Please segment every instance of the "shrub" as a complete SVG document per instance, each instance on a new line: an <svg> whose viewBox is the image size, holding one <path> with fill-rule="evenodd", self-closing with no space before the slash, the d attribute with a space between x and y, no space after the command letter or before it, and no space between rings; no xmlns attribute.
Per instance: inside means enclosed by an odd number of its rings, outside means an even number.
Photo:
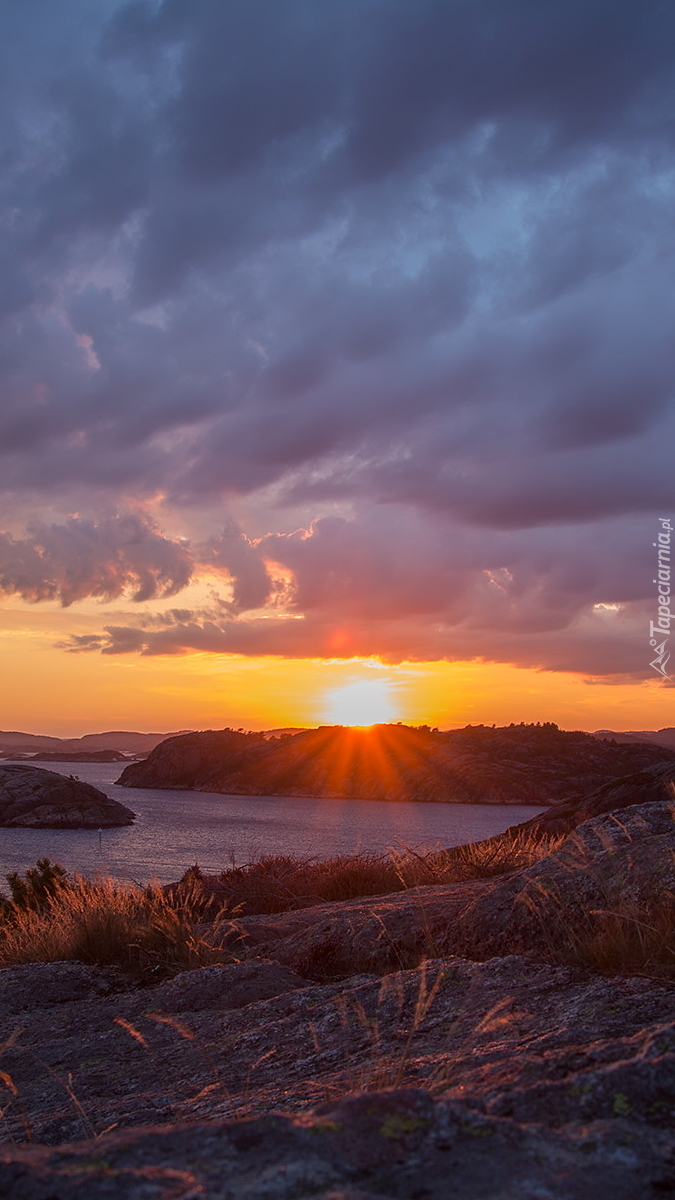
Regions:
<svg viewBox="0 0 675 1200"><path fill-rule="evenodd" d="M448 883L501 874L524 868L553 850L562 839L538 839L528 834L517 838L495 838L485 842L422 854L405 847L388 855L365 853L318 860L291 855L268 855L253 863L231 868L217 875L204 875L197 865L190 868L179 882L167 888L167 895L207 919L219 913L231 916L282 912L321 903L384 894L420 886Z"/></svg>
<svg viewBox="0 0 675 1200"><path fill-rule="evenodd" d="M109 879L91 881L67 874L60 865L43 858L21 878L15 873L8 877L12 899L4 899L0 929L0 967L30 962L68 960L118 967L145 983L201 966L234 960L224 948L232 917L257 913L275 913L325 902L378 895L425 885L448 883L518 870L551 850L553 843L503 838L423 855L405 847L387 856L368 853L316 860L289 855L271 855L210 877L195 864L178 883L167 886L128 887Z"/></svg>
<svg viewBox="0 0 675 1200"><path fill-rule="evenodd" d="M5 876L11 891L10 900L0 892L0 910L5 914L9 914L10 909L40 909L63 888L69 886L67 872L59 863L53 863L47 857L37 860L36 866L28 869L22 879L17 872L11 872Z"/></svg>

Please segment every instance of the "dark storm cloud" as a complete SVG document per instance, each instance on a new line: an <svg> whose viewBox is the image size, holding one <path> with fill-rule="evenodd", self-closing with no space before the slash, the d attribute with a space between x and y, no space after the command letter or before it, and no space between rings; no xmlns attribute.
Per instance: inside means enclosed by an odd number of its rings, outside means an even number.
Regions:
<svg viewBox="0 0 675 1200"><path fill-rule="evenodd" d="M287 507L302 511L302 533L256 536L219 518L216 531L191 548L148 527L149 580L114 542L94 551L81 583L67 583L83 528L64 521L56 548L39 550L29 536L5 543L9 587L34 597L176 590L195 568L231 580L230 609L83 644L158 652L227 642L248 652L329 653L331 645L402 657L486 654L557 665L599 655L575 628L600 603L646 604L650 587L634 530L675 505L672 173L674 168L675 10L670 4L621 0L326 0L166 0L162 3L66 0L57 8L9 7L0 16L0 488L46 507L100 512L132 503L185 505L186 518L223 497L254 497L261 530L288 529ZM291 617L249 623L227 615L281 603L273 563L287 572ZM334 505L354 519L311 522ZM559 555L555 570L545 562L545 540Z"/></svg>

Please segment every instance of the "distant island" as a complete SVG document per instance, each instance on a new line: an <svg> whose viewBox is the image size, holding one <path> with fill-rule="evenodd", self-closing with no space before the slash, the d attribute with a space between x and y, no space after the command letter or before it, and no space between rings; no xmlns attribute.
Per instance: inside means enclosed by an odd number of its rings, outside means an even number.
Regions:
<svg viewBox="0 0 675 1200"><path fill-rule="evenodd" d="M378 725L363 729L330 725L274 738L228 729L175 736L159 744L144 761L127 765L118 781L122 786L144 788L181 788L228 794L485 804L547 805L592 791L611 780L675 760L675 750L649 743L621 742L580 731L564 731L552 722L494 727L480 725L447 731L399 724Z"/></svg>
<svg viewBox="0 0 675 1200"><path fill-rule="evenodd" d="M40 751L30 756L31 761L47 762L104 763L128 761L129 755L125 754L118 750L92 750L83 752L53 751Z"/></svg>
<svg viewBox="0 0 675 1200"><path fill-rule="evenodd" d="M112 751L122 754L148 754L157 745L166 739L190 731L182 730L171 733L144 733L133 731L110 731L73 738L61 738L53 736L27 733L19 731L0 731L0 757L4 758L43 755L43 752L59 754L65 757L53 761L100 761L96 759L85 759L80 756L95 754L104 751Z"/></svg>
<svg viewBox="0 0 675 1200"><path fill-rule="evenodd" d="M594 731L594 736L607 740L614 740L621 743L650 742L675 750L675 727L665 727L656 731L652 730L632 731L617 731L605 729Z"/></svg>

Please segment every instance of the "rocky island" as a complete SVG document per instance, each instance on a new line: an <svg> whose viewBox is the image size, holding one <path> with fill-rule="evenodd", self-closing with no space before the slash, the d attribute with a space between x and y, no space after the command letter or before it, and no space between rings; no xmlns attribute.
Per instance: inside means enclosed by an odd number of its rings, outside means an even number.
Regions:
<svg viewBox="0 0 675 1200"><path fill-rule="evenodd" d="M133 824L135 815L129 808L107 797L103 792L91 785L55 772L23 764L1 764L0 769L0 826L7 828L58 828L62 829L103 828Z"/></svg>
<svg viewBox="0 0 675 1200"><path fill-rule="evenodd" d="M617 744L580 731L562 731L553 723L502 727L474 726L442 732L422 726L380 725L364 729L330 726L274 738L226 729L173 737L156 746L147 759L127 766L118 781L122 786L150 788L184 788L229 794L298 796L432 802L547 805L590 792L612 779L675 760L675 751L649 743Z"/></svg>
<svg viewBox="0 0 675 1200"><path fill-rule="evenodd" d="M96 762L107 763L128 761L128 756L117 750L104 749L106 750L77 752L57 751L39 751L31 756L31 761L48 762L71 762L75 763Z"/></svg>

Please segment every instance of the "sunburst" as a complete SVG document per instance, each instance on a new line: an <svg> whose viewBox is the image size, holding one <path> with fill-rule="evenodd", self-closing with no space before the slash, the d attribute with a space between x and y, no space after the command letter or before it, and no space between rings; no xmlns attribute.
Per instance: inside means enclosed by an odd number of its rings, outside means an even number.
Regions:
<svg viewBox="0 0 675 1200"><path fill-rule="evenodd" d="M368 726L379 723L386 723L396 718L397 714L390 692L390 683L381 679L356 681L331 692L325 710L325 719L332 724L355 726Z"/></svg>

